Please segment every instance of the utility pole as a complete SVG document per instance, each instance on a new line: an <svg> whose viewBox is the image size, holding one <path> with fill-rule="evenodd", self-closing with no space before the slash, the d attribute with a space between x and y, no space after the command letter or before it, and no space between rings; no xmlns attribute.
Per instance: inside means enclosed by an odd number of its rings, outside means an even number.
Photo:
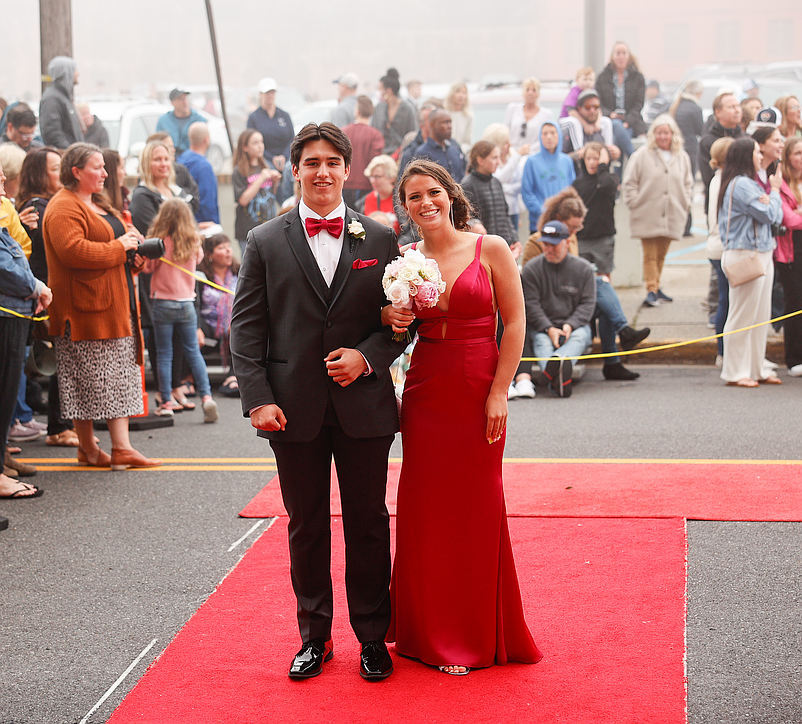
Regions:
<svg viewBox="0 0 802 724"><path fill-rule="evenodd" d="M232 138L226 110L224 90L220 65L216 34L211 3L211 0L206 0L206 7L215 69L222 114L230 146L233 152L235 148Z"/></svg>
<svg viewBox="0 0 802 724"><path fill-rule="evenodd" d="M40 12L41 66L42 86L43 92L50 79L46 70L52 58L61 55L73 57L72 38L71 0L39 0Z"/></svg>
<svg viewBox="0 0 802 724"><path fill-rule="evenodd" d="M604 48L605 36L605 0L585 0L584 25L585 65L592 67L598 74L605 65L605 52Z"/></svg>

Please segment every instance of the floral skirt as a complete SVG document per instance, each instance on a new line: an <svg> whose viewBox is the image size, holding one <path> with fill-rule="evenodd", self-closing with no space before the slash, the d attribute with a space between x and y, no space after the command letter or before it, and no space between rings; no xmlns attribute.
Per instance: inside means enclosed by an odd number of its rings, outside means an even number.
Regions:
<svg viewBox="0 0 802 724"><path fill-rule="evenodd" d="M61 413L65 419L89 420L122 418L143 413L141 370L137 363L137 342L133 336L113 339L72 341L69 323L67 321L64 336L56 338L55 344Z"/></svg>

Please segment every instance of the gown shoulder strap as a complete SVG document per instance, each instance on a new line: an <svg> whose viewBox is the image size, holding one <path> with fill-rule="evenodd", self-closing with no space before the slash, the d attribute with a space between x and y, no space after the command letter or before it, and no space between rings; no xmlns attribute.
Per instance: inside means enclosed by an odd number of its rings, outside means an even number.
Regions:
<svg viewBox="0 0 802 724"><path fill-rule="evenodd" d="M477 240L476 244L475 253L475 258L478 259L480 258L483 235L480 235Z"/></svg>

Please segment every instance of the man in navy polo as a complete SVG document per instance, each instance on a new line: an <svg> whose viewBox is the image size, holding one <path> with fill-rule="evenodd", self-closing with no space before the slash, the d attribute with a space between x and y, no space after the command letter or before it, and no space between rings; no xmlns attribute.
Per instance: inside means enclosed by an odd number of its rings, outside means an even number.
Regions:
<svg viewBox="0 0 802 724"><path fill-rule="evenodd" d="M427 158L437 163L445 168L456 182L460 183L465 174L465 159L459 145L451 140L452 130L452 122L450 114L446 110L437 108L428 115L429 138L415 150L413 158Z"/></svg>

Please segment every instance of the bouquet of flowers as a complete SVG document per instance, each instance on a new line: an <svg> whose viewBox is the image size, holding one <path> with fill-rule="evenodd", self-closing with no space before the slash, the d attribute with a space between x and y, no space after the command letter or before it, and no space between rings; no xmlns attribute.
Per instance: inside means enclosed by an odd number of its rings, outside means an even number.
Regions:
<svg viewBox="0 0 802 724"><path fill-rule="evenodd" d="M441 294L446 288L436 261L425 257L420 251L410 248L405 253L388 264L383 275L382 284L387 298L395 308L430 308L436 305ZM396 341L410 340L409 332L397 333L393 336Z"/></svg>

